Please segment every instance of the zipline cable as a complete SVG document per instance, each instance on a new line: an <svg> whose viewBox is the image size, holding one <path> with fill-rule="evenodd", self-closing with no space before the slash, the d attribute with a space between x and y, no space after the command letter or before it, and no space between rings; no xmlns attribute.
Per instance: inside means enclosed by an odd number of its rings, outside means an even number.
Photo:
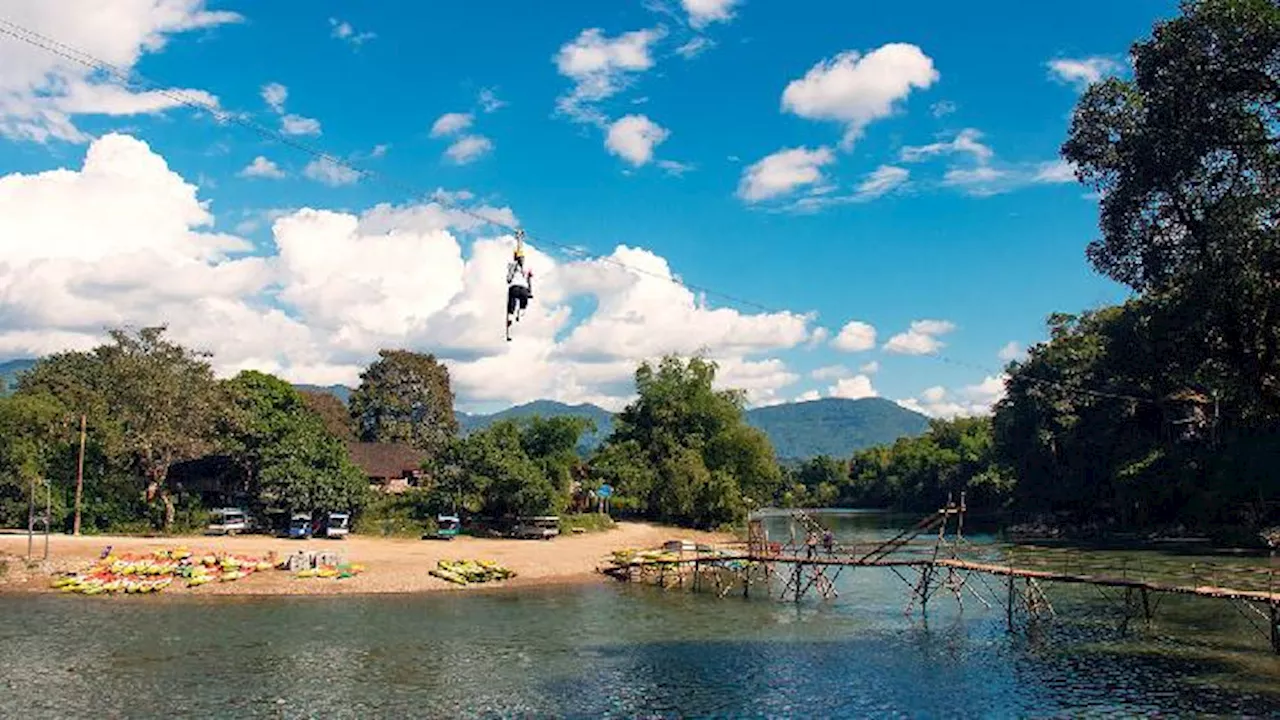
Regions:
<svg viewBox="0 0 1280 720"><path fill-rule="evenodd" d="M85 52L6 19L0 16L0 33L70 61L110 76L127 88L155 93L196 110L207 112L220 122L238 125L262 136L364 177L376 178L415 197L430 197L433 202L485 224L498 226L520 234L543 245L554 247L572 256L608 263L629 271L670 282L688 290L774 315L803 315L794 311L777 309L767 305L705 287L685 282L673 274L663 274L637 267L608 256L592 256L575 246L557 242L545 237L533 238L517 226L505 222L500 218L472 210L455 202L442 193L423 194L420 188L389 175L360 167L251 119L242 114L230 112L189 93L165 87L134 71L127 71ZM1072 387L1060 382L1023 375L1026 380L1100 398L1128 400L1139 402L1157 402L1151 398ZM991 376L1003 374L986 367L954 360L935 352L925 354L946 363L978 370Z"/></svg>

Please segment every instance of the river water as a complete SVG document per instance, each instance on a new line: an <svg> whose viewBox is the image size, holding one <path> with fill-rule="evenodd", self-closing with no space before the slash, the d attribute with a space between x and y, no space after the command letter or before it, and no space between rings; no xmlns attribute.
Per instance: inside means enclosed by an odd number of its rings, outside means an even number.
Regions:
<svg viewBox="0 0 1280 720"><path fill-rule="evenodd" d="M953 598L935 597L927 621L902 613L910 594L901 580L887 570L866 568L841 574L837 600L785 603L760 597L717 597L645 586L606 583L515 592L444 593L427 596L226 599L194 596L168 598L0 597L0 718L316 717L1084 717L1156 714L1280 717L1280 660L1247 618L1223 601L1163 599L1152 625L1119 629L1117 603L1088 588L1046 587L1059 617L1037 629L1008 632L1003 610L968 597L961 612ZM836 519L840 540L883 535L884 529L862 517Z"/></svg>

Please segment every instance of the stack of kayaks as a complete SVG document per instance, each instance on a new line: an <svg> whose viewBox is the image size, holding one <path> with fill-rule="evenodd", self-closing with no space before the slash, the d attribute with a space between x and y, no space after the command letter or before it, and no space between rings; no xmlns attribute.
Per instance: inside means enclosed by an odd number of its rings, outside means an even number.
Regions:
<svg viewBox="0 0 1280 720"><path fill-rule="evenodd" d="M325 565L314 568L306 568L296 572L295 577L302 579L315 578L344 579L353 577L364 571L364 566L358 564L342 563L337 565Z"/></svg>
<svg viewBox="0 0 1280 720"><path fill-rule="evenodd" d="M122 593L138 594L159 592L170 586L178 578L185 579L187 587L196 587L213 581L230 582L242 579L257 571L272 569L272 564L265 560L221 553L196 556L184 547L170 550L157 550L148 555L108 554L84 572L67 574L53 580L52 587L63 592L91 595Z"/></svg>
<svg viewBox="0 0 1280 720"><path fill-rule="evenodd" d="M504 580L515 577L515 572L490 560L458 560L452 561L442 560L437 562L437 567L429 571L430 575L455 584L464 585Z"/></svg>

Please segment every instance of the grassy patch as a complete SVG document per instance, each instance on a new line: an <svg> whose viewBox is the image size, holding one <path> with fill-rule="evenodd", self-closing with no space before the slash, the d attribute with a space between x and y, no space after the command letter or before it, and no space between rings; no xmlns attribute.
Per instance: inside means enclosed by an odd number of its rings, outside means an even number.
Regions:
<svg viewBox="0 0 1280 720"><path fill-rule="evenodd" d="M617 525L609 515L600 513L583 513L581 514L569 514L560 516L560 526L562 534L571 534L575 529L579 528L586 532L596 532L614 529Z"/></svg>

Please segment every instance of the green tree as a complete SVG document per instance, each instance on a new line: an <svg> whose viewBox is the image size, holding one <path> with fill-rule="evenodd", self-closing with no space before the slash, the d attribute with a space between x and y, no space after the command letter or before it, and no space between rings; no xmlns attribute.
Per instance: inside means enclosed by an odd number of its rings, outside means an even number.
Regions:
<svg viewBox="0 0 1280 720"><path fill-rule="evenodd" d="M398 442L408 444L433 454L442 452L459 429L453 408L454 399L448 369L433 356L401 350L381 350L379 358L361 374L361 384L350 397L349 408L359 439L366 442Z"/></svg>
<svg viewBox="0 0 1280 720"><path fill-rule="evenodd" d="M1276 112L1280 100L1280 8L1274 0L1186 0L1180 17L1156 25L1151 37L1132 46L1133 80L1110 79L1091 86L1079 101L1062 155L1078 167L1078 176L1101 193L1101 238L1089 245L1088 258L1099 271L1162 304L1178 316L1177 339L1184 350L1203 358L1233 415L1250 422L1280 418L1280 234L1280 127Z"/></svg>
<svg viewBox="0 0 1280 720"><path fill-rule="evenodd" d="M336 396L328 392L305 391L300 390L301 397L310 411L321 419L327 431L336 438L345 442L357 440L353 428L350 413L346 405Z"/></svg>
<svg viewBox="0 0 1280 720"><path fill-rule="evenodd" d="M243 371L226 383L231 405L222 425L222 434L226 448L236 457L244 471L252 493L262 504L297 512L357 510L365 504L368 487L362 472L350 462L345 445L326 430L323 419L309 408L301 393L283 379L257 371Z"/></svg>
<svg viewBox="0 0 1280 720"><path fill-rule="evenodd" d="M716 363L695 356L687 361L669 355L656 364L643 362L634 373L638 397L617 416L612 433L591 460L592 473L610 478L624 505L628 499L637 503L643 515L664 521L710 527L741 519L749 505L759 507L772 503L782 488L782 474L768 440L760 430L747 426L743 415L744 395L740 390L715 390Z"/></svg>
<svg viewBox="0 0 1280 720"><path fill-rule="evenodd" d="M114 463L143 479L145 500L163 505L161 524L166 531L173 523L176 508L167 480L168 469L173 463L198 457L215 447L215 423L225 408L225 398L204 354L165 340L166 327L157 325L131 334L120 329L109 332L112 342L87 353L61 353L41 361L18 381L18 394L47 393L65 406L87 414L98 441Z"/></svg>
<svg viewBox="0 0 1280 720"><path fill-rule="evenodd" d="M32 485L52 478L52 473L60 458L70 451L69 435L65 430L66 410L54 399L46 395L19 395L12 397L0 397L0 525L14 527L26 524ZM44 491L37 490L36 497L43 513ZM60 496L56 503L59 507L63 504Z"/></svg>

